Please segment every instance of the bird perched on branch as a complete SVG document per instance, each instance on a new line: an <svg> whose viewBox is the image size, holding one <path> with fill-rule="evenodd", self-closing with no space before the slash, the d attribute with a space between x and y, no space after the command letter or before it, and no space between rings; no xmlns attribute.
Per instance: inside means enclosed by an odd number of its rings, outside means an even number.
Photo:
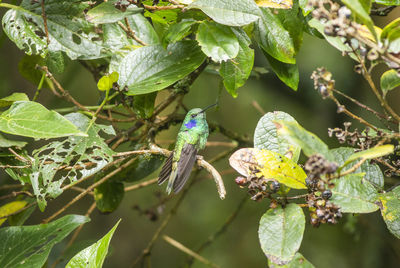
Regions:
<svg viewBox="0 0 400 268"><path fill-rule="evenodd" d="M203 109L197 108L190 110L187 114L178 133L176 144L173 152L166 161L159 175L158 184L160 185L168 179L167 191L169 195L172 190L176 194L182 189L189 177L192 169L196 160L197 152L205 147L209 133L208 125L206 119L205 111L217 104L213 104Z"/></svg>

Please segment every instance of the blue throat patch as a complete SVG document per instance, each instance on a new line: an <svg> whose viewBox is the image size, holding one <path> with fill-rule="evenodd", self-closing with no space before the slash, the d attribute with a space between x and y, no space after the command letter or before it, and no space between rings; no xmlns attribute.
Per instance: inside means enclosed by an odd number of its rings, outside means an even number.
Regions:
<svg viewBox="0 0 400 268"><path fill-rule="evenodd" d="M186 128L190 129L194 127L196 127L196 120L193 119L191 120L187 123L185 125Z"/></svg>

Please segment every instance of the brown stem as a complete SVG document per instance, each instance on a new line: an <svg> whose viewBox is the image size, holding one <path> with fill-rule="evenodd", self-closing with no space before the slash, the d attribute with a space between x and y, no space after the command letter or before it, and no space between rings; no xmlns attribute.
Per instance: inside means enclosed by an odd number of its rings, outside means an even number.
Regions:
<svg viewBox="0 0 400 268"><path fill-rule="evenodd" d="M13 191L13 192L7 195L1 196L0 195L0 200L2 200L15 197L19 195L25 195L31 197L33 197L33 194L27 191L19 191L17 192Z"/></svg>
<svg viewBox="0 0 400 268"><path fill-rule="evenodd" d="M149 180L139 183L129 186L125 187L124 190L126 192L135 190L140 189L147 186L157 183L158 179L159 178L155 178L150 180Z"/></svg>
<svg viewBox="0 0 400 268"><path fill-rule="evenodd" d="M44 4L45 0L42 0L41 2L42 16L44 24L45 33L47 44L48 46L50 42L49 36L47 22L47 18L45 12L45 6Z"/></svg>
<svg viewBox="0 0 400 268"><path fill-rule="evenodd" d="M148 44L144 42L144 41L139 38L130 26L129 22L127 18L124 19L126 26L123 23L119 22L118 23L118 24L127 34L130 37L143 46L147 46Z"/></svg>

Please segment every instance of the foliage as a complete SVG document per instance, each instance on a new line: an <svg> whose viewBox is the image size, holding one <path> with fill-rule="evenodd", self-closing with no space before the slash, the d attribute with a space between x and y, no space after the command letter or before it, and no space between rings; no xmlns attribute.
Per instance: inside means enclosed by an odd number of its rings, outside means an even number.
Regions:
<svg viewBox="0 0 400 268"><path fill-rule="evenodd" d="M340 112L361 124L362 130L350 129L351 123L345 123L343 128L330 129L328 133L349 147L332 148L315 134L305 129L293 116L281 111L264 113L254 130L254 146L250 139L224 127L222 122L210 124L210 132L218 132L231 141L229 150L207 162L200 156L185 156L207 171L216 182L219 196L225 196L224 183L212 163L230 154L229 164L241 175L234 181L242 188L246 188L252 200L265 202L265 212L259 223L259 241L270 267L314 267L299 251L308 215L311 226L339 223L344 213L366 214L379 210L390 232L400 239L400 188L389 185L400 176L399 131L400 117L386 99L400 84L400 19L395 19L382 28L375 26L371 14L387 15L400 2L396 1L375 1L343 0L341 5L333 1L297 0L274 1L262 0L202 0L136 1L120 0L96 1L22 0L19 5L0 2L0 7L7 9L1 20L4 33L25 54L18 67L22 76L36 85L37 90L32 98L19 91L0 98L0 165L20 190L10 192L1 197L0 226L7 220L10 226L0 228L0 235L4 242L0 250L0 267L40 267L47 261L51 248L76 228L88 221L88 217L71 215L53 220L86 195L93 195L93 205L85 214L89 216L95 207L102 213L111 213L117 209L128 192L154 184L158 179L146 179L161 166L163 157L169 157L171 152L158 146L161 131L184 121L183 111L188 112L183 100L202 71L212 72L220 78L222 87L235 99L250 77L259 75L260 66L255 66L255 55L265 56L268 68L293 92L299 88L299 66L297 55L301 48L304 33L321 38L354 60L355 69L367 82L383 111L376 111L339 91L330 71L319 67L312 75L315 87L322 97L333 101ZM100 96L96 106L85 106L69 93L57 79L72 62L79 63L94 76ZM101 267L107 254L109 243L119 222L103 238L76 254L66 267ZM75 190L78 194L46 218L41 225L22 226L34 211L36 204L43 213L49 203L68 190ZM154 245L194 181L184 191L134 264L149 256ZM343 97L377 117L383 124L378 126L349 110L336 96ZM47 94L66 100L71 106L51 110L38 102L38 97ZM177 248L205 264L215 265L178 242ZM380 91L371 76L380 63L388 69L380 76ZM157 210L162 211L170 198L160 194ZM158 217L153 208L142 211L137 205L138 210L153 220ZM78 229L68 245L73 243L80 230Z"/></svg>

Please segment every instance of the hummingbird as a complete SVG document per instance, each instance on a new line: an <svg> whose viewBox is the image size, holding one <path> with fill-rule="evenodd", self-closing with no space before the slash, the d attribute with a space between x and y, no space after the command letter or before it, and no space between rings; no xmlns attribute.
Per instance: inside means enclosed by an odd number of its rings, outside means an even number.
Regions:
<svg viewBox="0 0 400 268"><path fill-rule="evenodd" d="M216 103L203 109L198 108L191 109L186 115L177 136L177 139L174 150L166 161L159 175L158 184L160 185L168 179L167 192L169 195L173 189L175 194L181 190L189 177L192 169L196 160L197 152L205 147L209 133L208 125L206 119L205 111L218 104Z"/></svg>

